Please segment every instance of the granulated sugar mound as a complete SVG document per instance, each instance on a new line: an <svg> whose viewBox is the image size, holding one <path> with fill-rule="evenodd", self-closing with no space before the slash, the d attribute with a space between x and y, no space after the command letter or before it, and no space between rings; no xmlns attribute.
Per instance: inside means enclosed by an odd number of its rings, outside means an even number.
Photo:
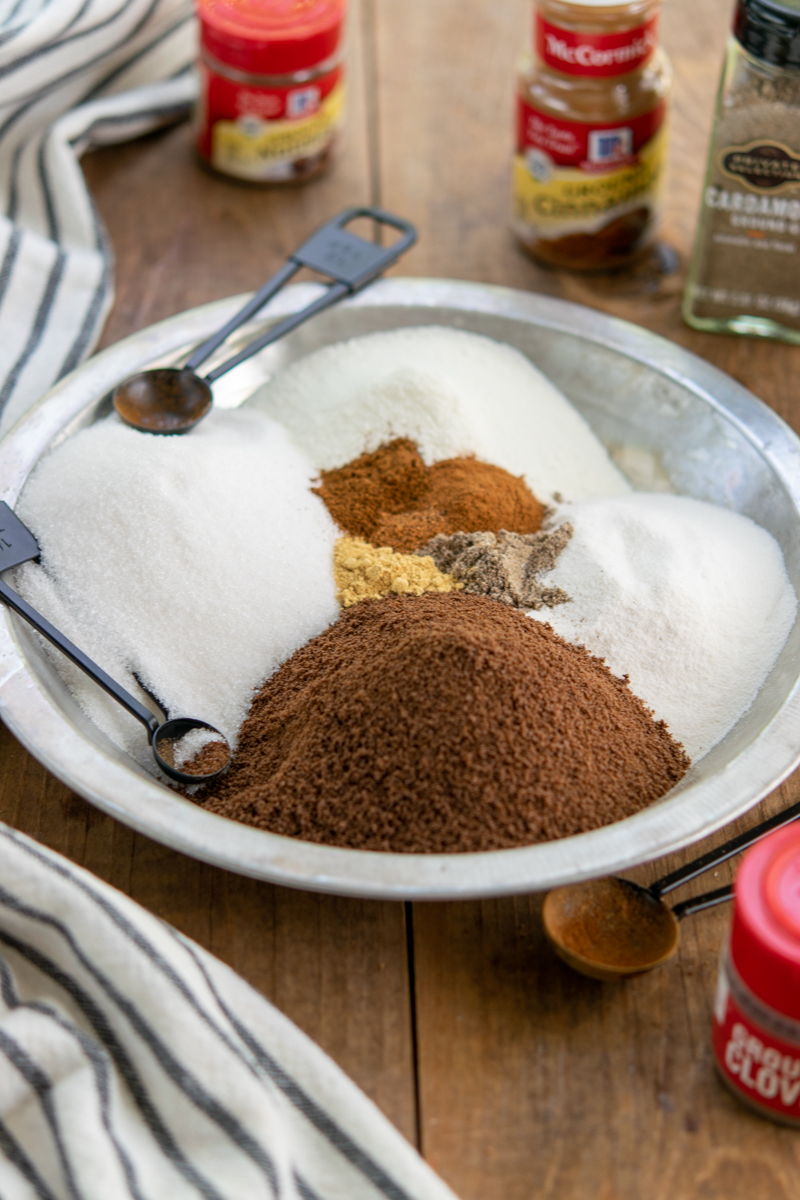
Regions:
<svg viewBox="0 0 800 1200"><path fill-rule="evenodd" d="M76 434L44 459L27 483L16 509L40 541L43 565L27 564L16 573L20 592L117 680L146 702L133 674L167 707L170 716L189 715L211 722L234 743L257 686L298 647L325 628L338 614L333 573L333 546L339 533L322 502L308 490L314 469L281 428L261 413L213 411L196 429L186 435L165 437L140 433L111 418ZM57 663L83 708L108 735L147 766L153 764L143 728L59 654Z"/></svg>
<svg viewBox="0 0 800 1200"><path fill-rule="evenodd" d="M573 536L542 583L563 588L571 598L570 604L530 615L550 623L559 634L604 659L614 673L629 675L630 685L695 760L716 744L751 706L783 646L795 620L797 603L777 541L765 530L740 514L686 497L638 493L629 497L587 501L561 508L558 515L573 524Z"/></svg>
<svg viewBox="0 0 800 1200"><path fill-rule="evenodd" d="M291 837L364 849L416 853L477 851L517 846L583 832L635 813L671 789L688 769L687 756L630 690L599 661L518 612L487 598L452 594L367 600L347 610L337 623L300 650L264 685L242 729L238 756L229 772L198 794L208 810Z"/></svg>
<svg viewBox="0 0 800 1200"><path fill-rule="evenodd" d="M247 402L281 421L319 469L327 470L341 466L395 438L406 437L415 440L426 463L472 454L524 478L535 494L547 502L557 491L568 499L628 493L629 486L585 421L555 386L516 349L480 335L445 327L429 326L370 334L320 349L279 372Z"/></svg>

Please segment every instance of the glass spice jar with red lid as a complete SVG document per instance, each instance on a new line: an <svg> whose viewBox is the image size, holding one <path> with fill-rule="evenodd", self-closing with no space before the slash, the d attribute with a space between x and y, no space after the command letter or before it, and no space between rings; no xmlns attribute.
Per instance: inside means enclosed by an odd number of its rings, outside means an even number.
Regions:
<svg viewBox="0 0 800 1200"><path fill-rule="evenodd" d="M720 1075L737 1097L765 1117L800 1128L800 829L794 824L774 833L748 851L737 874L732 925L729 942L722 952L712 1028L713 1052Z"/></svg>
<svg viewBox="0 0 800 1200"><path fill-rule="evenodd" d="M327 165L343 119L344 99L343 47L346 0L195 0L200 29L200 94L196 118L198 155L215 170L245 180L266 183L301 181L318 173Z"/></svg>
<svg viewBox="0 0 800 1200"><path fill-rule="evenodd" d="M616 4L607 0L534 0L533 47L522 63L517 78L517 144L513 172L513 229L523 247L537 259L549 265L584 271L611 269L630 260L652 240L656 228L665 177L667 101L671 86L671 67L657 40L660 0L630 0Z"/></svg>

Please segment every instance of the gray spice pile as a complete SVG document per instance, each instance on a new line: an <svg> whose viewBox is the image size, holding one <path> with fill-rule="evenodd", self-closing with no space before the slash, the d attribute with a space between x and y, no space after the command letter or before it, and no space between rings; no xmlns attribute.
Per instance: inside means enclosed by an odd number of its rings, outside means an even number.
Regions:
<svg viewBox="0 0 800 1200"><path fill-rule="evenodd" d="M444 534L437 535L415 553L432 557L437 568L462 583L464 592L489 598L522 610L537 610L569 602L569 596L559 587L544 587L538 580L551 570L573 533L572 524L565 523L552 531L541 531L523 535L502 530L498 535L488 532Z"/></svg>

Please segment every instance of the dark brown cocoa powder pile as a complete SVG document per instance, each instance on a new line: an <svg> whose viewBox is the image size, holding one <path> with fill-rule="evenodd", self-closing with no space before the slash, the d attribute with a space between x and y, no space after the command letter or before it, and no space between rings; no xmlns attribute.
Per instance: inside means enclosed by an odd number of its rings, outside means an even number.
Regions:
<svg viewBox="0 0 800 1200"><path fill-rule="evenodd" d="M546 626L484 597L448 593L364 601L345 611L336 623L297 652L265 683L242 729L238 752L230 771L196 797L210 811L291 837L360 849L416 853L477 851L517 846L566 836L605 825L637 812L669 790L689 768L687 755L629 688L583 648L569 645Z"/></svg>

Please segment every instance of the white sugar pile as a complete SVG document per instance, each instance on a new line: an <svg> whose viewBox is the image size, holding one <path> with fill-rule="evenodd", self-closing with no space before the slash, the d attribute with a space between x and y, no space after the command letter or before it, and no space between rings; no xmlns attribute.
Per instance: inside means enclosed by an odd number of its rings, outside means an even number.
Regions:
<svg viewBox="0 0 800 1200"><path fill-rule="evenodd" d="M676 495L635 494L628 497L590 500L560 507L557 518L571 521L575 532L552 571L540 580L544 585L562 587L572 599L565 605L528 614L551 625L560 635L605 659L614 674L629 676L631 689L663 720L694 761L716 744L751 706L783 646L795 620L797 603L777 541L765 530L738 513Z"/></svg>
<svg viewBox="0 0 800 1200"><path fill-rule="evenodd" d="M255 690L292 652L338 617L333 571L333 546L338 532L322 501L308 490L314 469L281 428L261 413L213 411L190 435L161 437L139 433L111 418L79 433L44 459L26 484L16 510L34 532L42 550L42 565L27 564L16 573L20 592L107 671L146 703L134 674L173 716L196 716L218 727L233 745ZM59 655L57 664L85 711L117 743L149 768L152 764L143 728Z"/></svg>
<svg viewBox="0 0 800 1200"><path fill-rule="evenodd" d="M535 494L545 502L558 492L567 499L629 493L630 487L584 419L550 381L516 349L476 334L434 325L366 335L320 349L279 372L246 402L280 421L319 469L336 468L398 436L415 440L426 463L472 453L525 479Z"/></svg>

